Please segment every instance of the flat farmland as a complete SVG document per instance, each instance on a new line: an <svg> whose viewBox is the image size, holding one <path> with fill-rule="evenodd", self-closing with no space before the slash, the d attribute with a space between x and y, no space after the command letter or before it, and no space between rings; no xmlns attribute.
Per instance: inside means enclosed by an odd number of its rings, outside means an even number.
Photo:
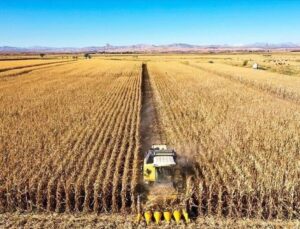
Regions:
<svg viewBox="0 0 300 229"><path fill-rule="evenodd" d="M45 214L57 213L61 220L66 221L66 215L81 214L81 220L110 215L138 227L130 217L137 213L143 180L142 169L145 146L159 142L146 142L155 140L174 148L180 157L185 159L192 175L188 180L184 203L192 218L194 227L204 218L218 219L218 225L228 226L224 220L235 219L253 221L253 225L265 225L279 219L282 225L299 225L300 204L300 79L297 72L287 74L274 68L256 70L238 63L251 58L261 62L272 57L258 54L249 56L217 54L200 55L96 55L91 59L66 60L60 59L0 61L0 213L0 225L18 227L18 219L25 219L29 228L35 215L45 221ZM296 72L298 55L284 53L282 59L290 59ZM151 103L147 103L145 89L151 96ZM6 224L11 219L17 224ZM143 210L147 210L147 205L143 203ZM148 124L150 119L155 125ZM24 212L21 216L15 213ZM279 54L273 55L278 59Z"/></svg>
<svg viewBox="0 0 300 229"><path fill-rule="evenodd" d="M140 86L141 80L140 67L137 63L100 61L78 62L67 65L52 67L46 71L38 70L28 74L8 79L3 79L1 85L1 164L1 210L33 209L50 210L59 212L64 211L98 210L109 211L131 206L131 189L135 184L138 172L132 169L136 167L138 148L138 137L140 97Z"/></svg>
<svg viewBox="0 0 300 229"><path fill-rule="evenodd" d="M149 63L149 73L152 77L152 83L156 96L160 120L164 129L163 134L167 142L193 161L197 180L192 200L196 201L191 206L196 206L198 214L223 216L271 218L276 217L299 217L299 155L300 119L299 106L297 102L278 98L272 92L259 90L239 82L235 82L211 72L189 66L183 66L175 62L173 63ZM217 69L222 72L222 67Z"/></svg>

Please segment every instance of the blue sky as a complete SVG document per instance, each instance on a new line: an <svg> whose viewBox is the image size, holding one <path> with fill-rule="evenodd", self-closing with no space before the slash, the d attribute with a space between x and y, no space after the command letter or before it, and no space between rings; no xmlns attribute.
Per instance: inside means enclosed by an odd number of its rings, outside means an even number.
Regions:
<svg viewBox="0 0 300 229"><path fill-rule="evenodd" d="M244 44L256 42L265 42L274 43L289 42L300 43L300 0L267 0L263 1L255 0L248 0L231 1L227 0L185 1L144 0L138 1L98 1L54 0L50 1L36 0L21 1L17 0L0 0L0 45L19 46L25 47L39 45L39 46L68 47L100 46L109 43L115 45L125 45L145 43L152 44L186 43L195 44Z"/></svg>

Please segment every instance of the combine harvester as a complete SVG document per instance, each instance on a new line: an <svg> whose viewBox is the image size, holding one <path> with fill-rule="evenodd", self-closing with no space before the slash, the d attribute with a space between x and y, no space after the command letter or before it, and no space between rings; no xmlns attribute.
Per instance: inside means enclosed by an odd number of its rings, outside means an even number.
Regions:
<svg viewBox="0 0 300 229"><path fill-rule="evenodd" d="M182 164L180 165L178 156L174 149L168 149L166 145L152 145L152 146L145 155L143 166L143 172L144 192L138 196L138 213L137 220L140 221L145 220L148 226L154 220L158 225L163 221L170 223L174 219L176 223L184 222L188 223L190 221L186 203L190 196L188 194L186 186L187 186L187 171Z"/></svg>

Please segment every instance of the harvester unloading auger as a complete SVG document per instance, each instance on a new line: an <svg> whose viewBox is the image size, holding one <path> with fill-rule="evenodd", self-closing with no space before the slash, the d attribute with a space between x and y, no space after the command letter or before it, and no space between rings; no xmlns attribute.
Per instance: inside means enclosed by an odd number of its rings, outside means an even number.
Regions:
<svg viewBox="0 0 300 229"><path fill-rule="evenodd" d="M174 219L176 223L183 222L190 222L189 214L187 208L187 202L190 197L188 191L187 185L188 177L187 171L181 163L174 149L169 149L166 145L153 145L145 154L143 166L143 172L144 192L138 196L138 211L137 220L140 221L145 220L148 225L154 220L158 225L163 221L169 223Z"/></svg>

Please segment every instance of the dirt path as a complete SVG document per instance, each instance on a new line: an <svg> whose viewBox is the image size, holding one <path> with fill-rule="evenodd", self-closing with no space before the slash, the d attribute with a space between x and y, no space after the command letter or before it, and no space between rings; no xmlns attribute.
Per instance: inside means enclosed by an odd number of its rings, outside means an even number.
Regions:
<svg viewBox="0 0 300 229"><path fill-rule="evenodd" d="M147 66L147 64L143 64L142 67L142 98L141 121L140 129L141 143L141 152L143 156L146 151L150 148L152 144L163 144L160 131L160 127L158 122L158 118L156 108L154 102L154 98L152 89L149 77Z"/></svg>

